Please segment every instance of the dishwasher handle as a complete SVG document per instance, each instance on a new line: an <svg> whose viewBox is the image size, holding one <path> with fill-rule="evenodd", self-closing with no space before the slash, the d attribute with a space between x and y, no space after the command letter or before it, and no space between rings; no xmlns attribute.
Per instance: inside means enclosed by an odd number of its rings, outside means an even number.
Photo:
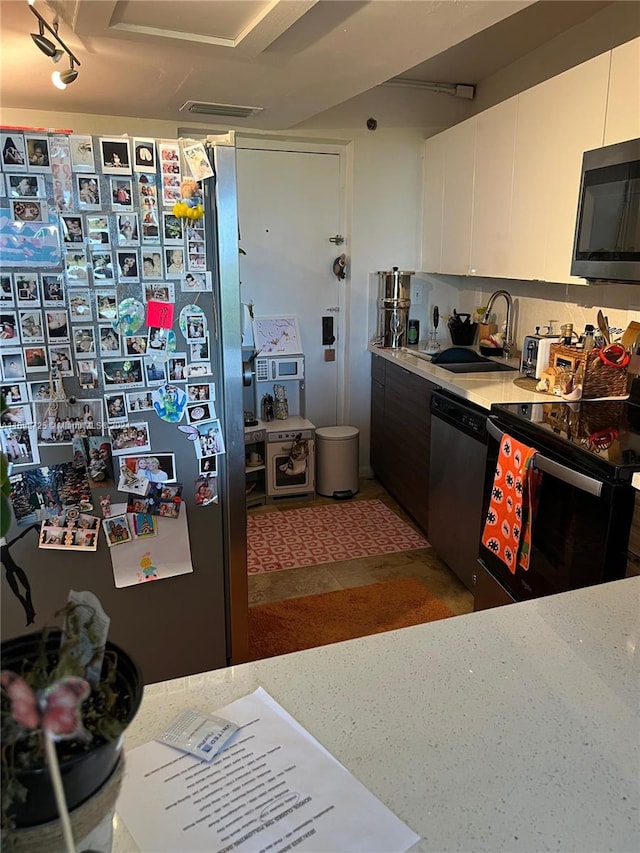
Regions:
<svg viewBox="0 0 640 853"><path fill-rule="evenodd" d="M537 451L532 464L537 470L553 477L568 485L600 498L604 486L603 482L574 470L552 460ZM486 428L489 435L500 444L504 433L488 418Z"/></svg>

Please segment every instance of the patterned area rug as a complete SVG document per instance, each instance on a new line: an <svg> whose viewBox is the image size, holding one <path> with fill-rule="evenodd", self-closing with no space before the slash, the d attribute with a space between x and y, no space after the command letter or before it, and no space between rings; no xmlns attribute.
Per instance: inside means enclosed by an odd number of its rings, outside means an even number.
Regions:
<svg viewBox="0 0 640 853"><path fill-rule="evenodd" d="M447 618L455 614L416 579L402 579L254 606L249 608L249 651L251 660L260 659Z"/></svg>
<svg viewBox="0 0 640 853"><path fill-rule="evenodd" d="M248 574L254 574L279 571L287 569L430 547L428 541L414 530L379 500L366 500L293 510L268 512L248 516L247 530Z"/></svg>

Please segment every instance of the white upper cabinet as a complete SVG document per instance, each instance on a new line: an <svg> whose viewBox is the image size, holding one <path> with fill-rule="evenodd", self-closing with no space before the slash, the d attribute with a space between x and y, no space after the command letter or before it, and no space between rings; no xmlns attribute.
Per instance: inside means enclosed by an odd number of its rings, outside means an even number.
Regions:
<svg viewBox="0 0 640 853"><path fill-rule="evenodd" d="M470 257L472 210L473 202L474 161L476 118L473 117L444 132L443 170L444 174L443 185L441 272L462 275L468 274Z"/></svg>
<svg viewBox="0 0 640 853"><path fill-rule="evenodd" d="M469 275L502 277L506 273L510 242L510 219L517 112L517 98L514 97L487 110L477 116L474 182Z"/></svg>
<svg viewBox="0 0 640 853"><path fill-rule="evenodd" d="M608 98L605 125L604 144L608 145L640 137L640 38L637 38L612 50Z"/></svg>
<svg viewBox="0 0 640 853"><path fill-rule="evenodd" d="M504 273L505 278L532 280L543 278L546 249L547 215L553 194L549 179L554 151L549 142L549 130L547 118L547 105L548 93L543 83L523 93L518 98L518 111L515 138L510 216L509 244L507 249Z"/></svg>
<svg viewBox="0 0 640 853"><path fill-rule="evenodd" d="M538 85L426 141L423 256L423 270L453 274L580 284L585 280L570 275L570 270L583 152L640 135L640 39L636 39Z"/></svg>
<svg viewBox="0 0 640 853"><path fill-rule="evenodd" d="M548 136L547 146L551 147L550 170L544 175L536 165L540 180L544 180L548 188L548 206L546 216L546 246L543 279L550 282L580 283L585 280L570 275L571 260L577 212L583 152L603 146L609 63L609 54L604 54L547 81L547 106L546 121Z"/></svg>
<svg viewBox="0 0 640 853"><path fill-rule="evenodd" d="M580 283L584 280L570 276L570 270L583 151L602 145L608 71L608 53L553 78L520 94L518 100L510 221L510 233L506 267L500 274L507 278L557 282Z"/></svg>
<svg viewBox="0 0 640 853"><path fill-rule="evenodd" d="M441 271L442 216L443 204L444 176L444 150L446 138L446 133L440 133L426 140L424 148L424 179L423 222L422 271L436 273Z"/></svg>

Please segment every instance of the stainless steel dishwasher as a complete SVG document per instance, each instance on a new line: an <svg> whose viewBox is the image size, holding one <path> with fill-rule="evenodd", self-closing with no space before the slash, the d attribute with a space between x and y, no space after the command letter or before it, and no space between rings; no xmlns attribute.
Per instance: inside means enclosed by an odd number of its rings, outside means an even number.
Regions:
<svg viewBox="0 0 640 853"><path fill-rule="evenodd" d="M455 396L439 390L432 393L431 401L431 455L430 460L428 533L430 542L439 556L473 593L478 570L478 555L481 533L487 447L487 411Z"/></svg>

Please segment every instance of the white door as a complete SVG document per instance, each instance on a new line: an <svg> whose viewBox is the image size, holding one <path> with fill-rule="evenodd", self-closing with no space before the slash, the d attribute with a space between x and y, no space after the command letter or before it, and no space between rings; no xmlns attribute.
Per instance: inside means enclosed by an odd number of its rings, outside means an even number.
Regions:
<svg viewBox="0 0 640 853"><path fill-rule="evenodd" d="M340 156L335 154L237 148L237 168L240 245L246 254L240 256L241 300L246 304L252 302L255 317L297 316L305 362L305 416L317 426L337 425L339 409L338 390L341 384L340 309L344 307L344 280L339 282L333 272L333 262L345 249L328 240L341 232ZM322 343L322 317L333 317L335 361L324 360L326 348Z"/></svg>

